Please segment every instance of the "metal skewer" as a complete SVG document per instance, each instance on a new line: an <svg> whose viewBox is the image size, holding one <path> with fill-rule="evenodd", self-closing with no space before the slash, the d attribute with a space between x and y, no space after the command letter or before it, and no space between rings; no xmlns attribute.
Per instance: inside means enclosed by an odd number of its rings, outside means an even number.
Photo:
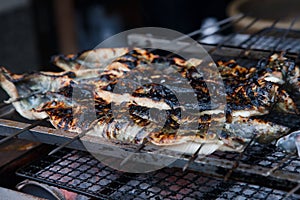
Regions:
<svg viewBox="0 0 300 200"><path fill-rule="evenodd" d="M280 167L294 155L295 154L291 153L289 154L282 159L278 164L262 175L267 176L268 176L270 175Z"/></svg>
<svg viewBox="0 0 300 200"><path fill-rule="evenodd" d="M174 42L180 41L185 39L196 35L202 32L203 32L203 30L213 27L220 26L229 22L231 22L228 26L224 26L224 27L214 32L213 34L217 33L230 27L245 17L247 16L244 14L239 14L234 16L233 16L220 21L214 24L205 26L197 30L185 35L175 39L171 40L170 43L171 44ZM196 40L195 43L185 46L170 54L165 57L167 58L174 55L176 53L190 47L191 45L199 43ZM154 48L149 50L150 53L158 49L156 48ZM204 35L203 38L210 36L208 35Z"/></svg>
<svg viewBox="0 0 300 200"><path fill-rule="evenodd" d="M224 40L215 47L209 50L208 53L209 54L211 54L223 46L224 46L224 44L232 39L237 35L246 31L254 25L259 19L260 18L256 18L252 20L249 24L239 31L234 33L235 34L232 34L224 39Z"/></svg>
<svg viewBox="0 0 300 200"><path fill-rule="evenodd" d="M286 199L293 194L298 190L300 189L300 182L298 185L288 192L284 198L285 199Z"/></svg>
<svg viewBox="0 0 300 200"><path fill-rule="evenodd" d="M237 159L232 167L227 173L224 177L224 181L227 181L235 169L237 169L242 158L247 149L248 149L255 140L257 137L257 135L254 135L251 139L247 144L244 149L239 155Z"/></svg>
<svg viewBox="0 0 300 200"><path fill-rule="evenodd" d="M90 127L84 130L79 134L68 141L62 144L54 149L50 152L48 154L49 156L57 152L63 148L67 146L75 141L80 139L81 138L87 134L85 133L87 133L93 129L97 123L97 120L96 120L90 124Z"/></svg>
<svg viewBox="0 0 300 200"><path fill-rule="evenodd" d="M247 16L245 15L237 15L236 17L229 21L226 21L226 23L231 21L231 23L229 23L221 28L210 34L205 35L201 36L198 40L200 40L227 29L233 26L233 24L237 23L241 20ZM188 48L193 45L199 44L198 43L198 41L195 41L190 44L182 47L175 51L171 53L164 57L168 58L175 55L175 54ZM198 33L197 34L206 29L211 27L218 26L225 24L224 22L222 23L218 23L211 25L206 26L194 32ZM183 39L187 38L187 36L194 36L190 34L186 34L188 35L186 36L182 36L181 39ZM174 40L170 41L170 43L174 42L179 40L177 39ZM226 41L221 44L221 46L226 42ZM222 22L221 20L220 22Z"/></svg>
<svg viewBox="0 0 300 200"><path fill-rule="evenodd" d="M18 131L13 134L6 137L1 140L0 141L0 145L19 135L24 132L33 128L39 125L47 119L43 119L43 120L36 121L30 125L26 127L21 130Z"/></svg>
<svg viewBox="0 0 300 200"><path fill-rule="evenodd" d="M215 31L206 35L203 35L198 38L198 41L202 41L201 40L211 36L217 33L219 33L231 27L235 24L237 23L246 17L246 15L242 15L237 18L233 20L229 23L225 25L222 27L219 28L221 29L218 29ZM221 25L223 24L219 24L217 25Z"/></svg>
<svg viewBox="0 0 300 200"><path fill-rule="evenodd" d="M173 40L172 42L179 41L187 38L198 34L202 32L203 32L203 30L213 27L219 26L235 20L238 20L243 18L247 15L243 14L237 14L237 15L227 18L218 22L217 23L205 26L197 30L183 36Z"/></svg>
<svg viewBox="0 0 300 200"><path fill-rule="evenodd" d="M10 104L7 105L2 107L0 107L0 118L7 116L14 112L15 110L14 106L13 106Z"/></svg>
<svg viewBox="0 0 300 200"><path fill-rule="evenodd" d="M186 170L192 162L194 162L196 158L197 158L200 151L203 146L203 144L200 144L200 145L194 154L190 157L188 161L184 166L182 170L184 173Z"/></svg>
<svg viewBox="0 0 300 200"><path fill-rule="evenodd" d="M278 42L273 46L272 51L273 52L275 52L278 47L279 47L282 42L286 37L291 30L295 23L299 18L300 17L295 17L291 22L288 28L289 29L286 29L282 36L280 38Z"/></svg>
<svg viewBox="0 0 300 200"><path fill-rule="evenodd" d="M27 96L25 96L19 97L11 101L7 102L1 102L0 104L0 108L10 105L15 102L16 102L26 99L35 95L42 94L40 95L44 94L42 92L40 93L33 93Z"/></svg>
<svg viewBox="0 0 300 200"><path fill-rule="evenodd" d="M145 149L146 144L150 142L146 139L144 139L142 143L143 144L141 144L136 148L134 152L130 153L128 156L124 158L120 164L120 168L121 167L125 164L133 157L135 153L139 153L144 147Z"/></svg>

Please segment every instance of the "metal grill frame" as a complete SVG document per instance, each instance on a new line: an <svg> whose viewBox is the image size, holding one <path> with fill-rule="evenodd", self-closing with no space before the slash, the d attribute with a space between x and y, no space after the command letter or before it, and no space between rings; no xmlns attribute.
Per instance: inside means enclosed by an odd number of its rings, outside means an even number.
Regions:
<svg viewBox="0 0 300 200"><path fill-rule="evenodd" d="M198 172L192 171L181 172L183 170L176 168L166 168L153 172L138 174L120 172L103 165L86 152L73 150L64 149L55 154L36 161L18 170L17 175L66 189L92 197L103 199L200 199L210 199L255 198L273 199L275 198L282 199L287 193L287 192L272 188L234 181L230 180L225 182L222 178L208 176ZM286 199L298 199L300 196L295 194Z"/></svg>
<svg viewBox="0 0 300 200"><path fill-rule="evenodd" d="M29 131L24 132L20 137L21 138L51 144L58 144L70 140L75 136L72 133L59 130L42 127L37 127ZM197 158L189 168L200 172L204 164L213 167L222 168L226 170L230 170L236 165L236 161L240 153L232 152L217 152L203 158ZM132 144L127 144L116 141L108 141L98 137L96 138L88 135L80 139L87 143L91 143L95 148L95 152L101 152L102 145L106 146L109 145L125 149L129 152L133 152L139 146ZM243 162L243 159L235 170L239 174L247 174L252 175L265 176L274 166L255 165L251 162ZM289 171L290 168L286 168L282 169L280 168L270 174L268 178L276 180L280 183L287 181L294 183L300 183L300 171ZM4 126L4 121L7 129L4 133L11 134L8 132L13 132L24 127L26 127L26 124L7 120L0 120L0 128ZM165 151L165 156L169 156L178 158L176 162L172 164L175 167L183 167L189 159L189 156L183 156L179 153ZM277 156L279 161L284 158L287 154L276 150L275 148L270 147L268 151L271 159L271 163L275 163L273 157L277 154L282 156ZM80 141L76 141L70 144L69 148L87 151L84 146ZM147 146L141 151L149 153L154 152L158 149L153 146ZM269 162L266 156L269 155L263 155L251 159L253 160ZM267 146L264 145L258 145L258 149L254 152L259 152L263 151L266 152L263 148ZM241 176L238 180L247 181L250 176ZM248 154L246 151L246 156L253 157L253 152L250 147ZM291 157L295 161L300 162L300 159L295 156ZM219 173L213 172L212 174L220 176L224 174L217 172ZM300 167L294 170L300 170ZM109 156L114 156L110 154Z"/></svg>
<svg viewBox="0 0 300 200"><path fill-rule="evenodd" d="M275 183L275 187L279 187L283 184L289 188L293 188L296 184L300 185L299 165L299 158L296 158L295 155L291 155L285 164L279 162L275 162L273 158L271 163L267 158L267 156L271 157L278 153L279 160L284 160L287 155L279 151L275 151L272 147L273 151L269 151L269 155L257 158L258 163L254 166L243 157L236 168L239 155L238 153L222 153L218 152L204 158L198 158L190 165L190 169L200 172L203 166L212 167L211 169L216 169L210 171L210 175L223 177L225 172L219 169L222 169L226 171L234 169L234 172L230 178L237 180L240 178L241 174L247 178L253 176L263 177L264 176L271 180L272 184ZM241 44L233 47L226 46L226 42L230 42L234 37L236 35L245 31L250 27L256 23L253 21L242 30L228 37L218 45L205 45L206 49L211 53L218 54L229 57L233 54L241 57L245 56L251 59L258 59L262 57L266 57L270 55L270 50L256 49L249 49L249 42L247 45L247 41L243 43L246 47ZM36 128L26 131L18 137L50 144L61 144L71 140L75 136L71 133L44 127L36 127ZM5 136L11 135L14 131L19 130L27 126L28 124L10 120L6 120L0 119L0 129L4 130L0 133ZM134 151L137 147L136 145L110 141L102 140L103 143L119 146L123 147L129 151ZM290 28L284 31L276 44L273 48L272 53L279 52L284 49L278 49L280 42L286 38L291 31L292 23ZM179 157L178 161L172 165L176 167L182 167L189 159L188 155L187 157ZM79 141L75 141L67 146L74 149L85 150L84 146ZM161 42L161 40L156 38L149 38L149 36L141 36L148 41L155 42ZM98 144L93 138L85 137L84 140L95 144L96 150ZM288 52L288 56L298 59L298 52ZM153 147L146 146L142 151L145 152L150 152L154 150ZM274 163L279 168L275 170L270 174L268 174L272 168ZM251 38L258 35L264 35L259 33L253 35ZM186 51L191 51L193 54L193 50L187 48ZM178 44L173 44L176 45L175 49L178 49ZM132 44L137 41L131 40ZM251 180L240 180L251 182ZM249 154L253 157L253 152ZM175 156L171 152L170 156ZM265 147L257 147L261 149Z"/></svg>

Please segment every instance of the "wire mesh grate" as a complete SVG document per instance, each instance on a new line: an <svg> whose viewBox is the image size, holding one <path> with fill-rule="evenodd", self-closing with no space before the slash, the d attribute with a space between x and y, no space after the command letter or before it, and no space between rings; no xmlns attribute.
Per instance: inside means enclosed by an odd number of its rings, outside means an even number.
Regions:
<svg viewBox="0 0 300 200"><path fill-rule="evenodd" d="M19 170L18 174L23 176L53 185L98 198L120 199L282 199L288 192L270 187L247 183L239 181L230 181L224 182L222 178L213 177L190 171L183 173L181 169L167 168L158 171L145 174L133 174L125 173L111 169L103 165L86 153L77 151L71 151L63 150L52 156L47 157ZM280 176L289 173L300 180L300 160L294 154L287 159L287 154L276 150L274 146L254 144L246 151L241 159L240 163L249 167L253 166L271 170L273 168L278 166L276 175L278 179L284 180L286 176ZM283 29L269 28L250 36L243 36L241 41L237 39L242 35L237 35L223 45L245 48L267 50L288 50L291 52L298 53L300 49L300 32L291 30L287 32ZM216 159L220 161L231 161L231 164L238 159L239 153L223 152L217 152L207 157ZM294 194L287 199L300 199L300 195ZM269 181L268 177L263 181ZM280 162L286 159L285 163ZM295 124L295 120L291 121Z"/></svg>
<svg viewBox="0 0 300 200"><path fill-rule="evenodd" d="M245 41L241 45L241 47L248 47L249 45L254 49L267 50L265 49L271 50L284 51L288 50L289 52L298 53L300 52L300 32L295 30L291 30L287 31L287 29L272 28L268 28L262 30Z"/></svg>
<svg viewBox="0 0 300 200"><path fill-rule="evenodd" d="M291 30L287 31L287 29L282 29L274 27L268 27L270 28L263 29L255 34L250 35L246 34L237 34L229 40L230 41L225 42L223 46L227 46L243 48L247 49L247 48L251 49L264 50L285 51L289 51L291 53L300 53L300 31L295 30ZM200 40L200 43L218 45L214 41L219 41L215 40L206 41L208 40ZM215 37L213 35L209 37ZM220 36L215 36L218 37Z"/></svg>
<svg viewBox="0 0 300 200"><path fill-rule="evenodd" d="M18 175L83 194L93 197L104 199L199 199L282 199L288 192L279 190L241 182L236 182L231 180L226 182L221 178L211 177L192 171L183 172L178 168L166 168L153 172L141 174L134 174L117 171L103 165L86 152L65 149L55 154L34 162L18 171ZM300 195L294 194L286 199L299 199Z"/></svg>

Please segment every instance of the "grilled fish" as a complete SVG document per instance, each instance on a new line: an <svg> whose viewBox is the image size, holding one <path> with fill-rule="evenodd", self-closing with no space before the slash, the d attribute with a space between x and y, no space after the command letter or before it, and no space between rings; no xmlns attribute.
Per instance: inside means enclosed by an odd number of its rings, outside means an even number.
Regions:
<svg viewBox="0 0 300 200"><path fill-rule="evenodd" d="M260 69L252 68L248 69L238 65L233 61L226 62L218 61L218 68L224 80L226 91L227 104L226 108L212 107L211 98L206 81L195 68L202 61L196 60L185 61L179 58L166 58L153 54L141 49L130 50L123 48L112 53L106 48L101 55L101 50L94 51L86 62L87 51L77 56L71 55L66 58L61 56L54 58L55 63L65 70L72 70L59 73L39 73L27 75L14 75L3 69L0 77L2 86L11 96L11 101L20 97L32 94L32 90L38 93L34 95L38 100L33 102L26 98L13 103L18 112L25 117L31 119L39 119L49 116L52 124L56 127L71 131L80 132L90 125L74 116L79 116L83 113L92 113L91 108L85 105L83 101L76 102L72 101L72 89L77 87L92 86L93 90L90 96L94 100L96 115L98 123L90 134L94 134L109 139L114 139L136 143L140 143L145 139L157 146L176 146L187 143L206 144L211 147L200 153L207 154L218 149L222 150L241 151L246 143L254 136L258 136L262 142L268 142L272 139L277 138L288 132L289 128L269 122L251 118L260 115L268 114L275 106L283 112L292 113L297 113L296 107L292 99L285 90L280 87L285 81L296 87L295 78L298 68L290 69L292 77L279 76L277 68L272 65L279 57L274 57L264 66L268 69L266 74ZM181 80L168 74L166 68L172 67L184 78L188 80L192 88L192 93L196 94L199 104L191 107L198 109L199 115L188 117L181 117L182 108L172 90L163 87L159 84L150 84L142 86L136 89L133 94L122 94L114 93L113 89L121 78L126 78L130 71L138 66L144 71L156 69L149 68L149 64L155 64L165 70L164 79L173 81L174 85ZM124 118L126 110L119 109L117 117L112 112L112 106L119 106L125 103L129 111L129 118ZM165 113L165 123L161 124L158 118L149 115L151 110L156 109L159 114ZM199 126L192 129L186 124L195 123ZM222 124L222 126L212 126L215 124ZM43 82L42 86L37 82ZM19 91L23 88L27 89L23 91ZM107 61L112 63L106 65ZM135 83L132 83L134 89Z"/></svg>

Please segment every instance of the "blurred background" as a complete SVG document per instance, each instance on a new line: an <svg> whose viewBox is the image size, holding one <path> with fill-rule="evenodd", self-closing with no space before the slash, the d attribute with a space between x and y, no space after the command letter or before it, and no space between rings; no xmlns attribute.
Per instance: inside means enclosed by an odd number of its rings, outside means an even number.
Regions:
<svg viewBox="0 0 300 200"><path fill-rule="evenodd" d="M74 53L84 50L93 48L102 41L111 36L124 30L146 26L153 26L173 29L181 32L186 33L199 29L206 18L211 17L219 20L227 17L225 9L230 0L221 1L217 0L204 1L162 0L141 1L137 0L112 0L108 1L102 0L11 0L0 0L0 25L1 29L0 36L0 64L15 72L24 72L29 70L51 70L50 59L52 55Z"/></svg>
<svg viewBox="0 0 300 200"><path fill-rule="evenodd" d="M93 48L102 41L111 36L124 30L140 27L151 26L168 28L186 33L196 30L205 25L215 23L219 20L241 13L248 13L250 17L259 17L263 23L257 23L254 27L252 31L256 31L267 23L278 18L284 19L285 18L289 19L299 14L300 8L300 1L296 0L289 0L285 1L279 0L215 0L203 1L191 0L187 1L181 0L153 0L149 1L131 0L41 0L0 0L0 25L1 29L0 36L0 65L5 66L14 72L22 72L36 70L54 70L50 63L51 55L74 53ZM245 21L242 20L235 29L236 30L248 23L250 19L246 16ZM232 29L228 29L220 34L225 35L233 31Z"/></svg>

